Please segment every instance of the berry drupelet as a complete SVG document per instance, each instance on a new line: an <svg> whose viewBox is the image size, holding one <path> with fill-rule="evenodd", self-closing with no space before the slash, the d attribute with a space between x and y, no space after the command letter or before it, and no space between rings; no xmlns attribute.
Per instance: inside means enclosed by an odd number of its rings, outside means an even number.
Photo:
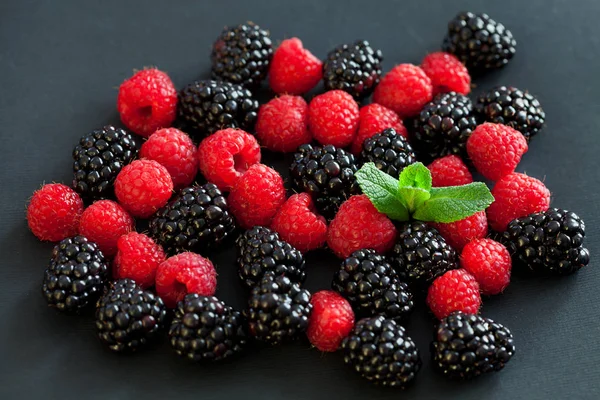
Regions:
<svg viewBox="0 0 600 400"><path fill-rule="evenodd" d="M373 162L377 168L397 179L402 170L407 166L416 162L416 157L410 145L407 140L392 128L388 128L377 134L365 140L362 147L361 158L363 162Z"/></svg>

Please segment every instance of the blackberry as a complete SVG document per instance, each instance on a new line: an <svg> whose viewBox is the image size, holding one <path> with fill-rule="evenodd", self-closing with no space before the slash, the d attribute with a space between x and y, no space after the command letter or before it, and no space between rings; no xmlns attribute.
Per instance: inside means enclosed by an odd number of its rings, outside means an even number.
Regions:
<svg viewBox="0 0 600 400"><path fill-rule="evenodd" d="M108 267L106 259L96 244L81 235L63 240L53 248L52 255L49 265L45 272L42 287L42 293L50 306L66 312L76 312L94 303L101 293L105 281L108 277Z"/></svg>
<svg viewBox="0 0 600 400"><path fill-rule="evenodd" d="M396 178L405 167L416 162L416 157L409 143L404 137L400 135L392 128L388 128L364 141L361 156L362 161L367 162L374 162L377 168Z"/></svg>
<svg viewBox="0 0 600 400"><path fill-rule="evenodd" d="M208 183L201 186L194 186L185 188L172 200L164 207L158 211L150 222L150 233L161 246L171 254L186 251L198 251L217 247L235 230L235 224L225 197L215 184Z"/></svg>
<svg viewBox="0 0 600 400"><path fill-rule="evenodd" d="M162 299L150 292L142 289L131 279L123 279L112 283L97 303L96 316L96 327L99 338L109 349L116 352L135 351L152 343L157 339L165 326L166 320L166 309Z"/></svg>
<svg viewBox="0 0 600 400"><path fill-rule="evenodd" d="M301 253L288 243L280 239L279 235L267 228L258 226L246 231L236 239L237 255L237 261L240 278L246 287L251 288L258 284L266 274L271 274L277 276L285 276L293 282L302 284L306 278L305 267L305 262Z"/></svg>
<svg viewBox="0 0 600 400"><path fill-rule="evenodd" d="M306 192L310 194L319 213L329 219L333 218L339 207L348 197L361 192L355 177L358 168L354 156L350 153L331 145L321 147L308 144L299 147L290 168L290 172L293 189L299 192Z"/></svg>
<svg viewBox="0 0 600 400"><path fill-rule="evenodd" d="M132 135L121 129L108 125L100 129L95 130L82 137L73 150L73 169L74 173L73 188L84 197L93 198L102 198L110 196L113 191L113 185L116 177L123 167L131 162L135 157L137 153L136 145Z"/></svg>
<svg viewBox="0 0 600 400"><path fill-rule="evenodd" d="M443 274L449 270L458 268L458 257L456 252L445 240L435 228L419 221L405 224L401 229L390 256L390 262L399 275L401 280L411 283L420 284L427 284Z"/></svg>
<svg viewBox="0 0 600 400"><path fill-rule="evenodd" d="M356 251L342 263L341 267L335 274L332 284L332 288L348 299L357 312L365 316L383 315L389 318L404 318L413 310L413 297L407 285L399 280L398 275L387 261L384 256L377 254L373 249L364 249Z"/></svg>
<svg viewBox="0 0 600 400"><path fill-rule="evenodd" d="M343 339L341 346L345 363L349 365L362 376L373 383L389 386L404 388L413 382L422 365L419 351L412 339L408 336L404 328L391 319L380 316L359 320L347 338Z"/></svg>
<svg viewBox="0 0 600 400"><path fill-rule="evenodd" d="M226 82L220 82L209 80L192 82L179 92L178 115L178 122L185 132L189 133L198 139L209 135L221 129L230 128L239 128L247 131L252 130L256 119L259 105L257 100L253 98L251 92L239 85Z"/></svg>
<svg viewBox="0 0 600 400"><path fill-rule="evenodd" d="M266 76L273 54L272 43L268 32L251 22L241 24L234 28L225 28L213 44L211 56L212 68L212 79L221 80L249 87L257 87Z"/></svg>
<svg viewBox="0 0 600 400"><path fill-rule="evenodd" d="M475 112L478 118L482 121L504 124L521 132L528 141L542 129L545 121L545 113L542 108L539 101L533 96L514 87L499 86L479 96L475 104Z"/></svg>
<svg viewBox="0 0 600 400"><path fill-rule="evenodd" d="M381 51L373 49L368 41L359 40L351 44L345 44L337 47L329 53L323 65L323 79L326 90L335 90L337 89L345 91L352 95L355 99L359 100L369 96L379 82L382 72L382 65L383 57Z"/></svg>
<svg viewBox="0 0 600 400"><path fill-rule="evenodd" d="M583 247L585 235L585 223L576 213L552 207L549 211L534 213L522 218L518 218L510 222L505 232L501 233L499 239L507 248L511 254L514 264L537 274L567 275L575 272L589 263L590 254L587 248Z"/></svg>
<svg viewBox="0 0 600 400"><path fill-rule="evenodd" d="M477 125L476 119L473 112L473 106L471 100L465 96L454 92L437 94L432 101L424 106L419 115L413 121L413 139L411 143L419 156L430 161L451 154L466 156L466 142Z"/></svg>
<svg viewBox="0 0 600 400"><path fill-rule="evenodd" d="M453 313L441 320L436 332L431 347L432 357L435 367L451 379L470 379L485 373L501 370L514 354L515 348L512 335L509 329L489 319L476 315L463 313L459 311Z"/></svg>
<svg viewBox="0 0 600 400"><path fill-rule="evenodd" d="M252 289L245 315L248 321L250 335L257 339L273 345L292 340L304 333L308 325L308 321L312 308L310 301L310 293L306 290L301 288L299 284L292 282L289 278L282 276L275 277L271 275L267 275Z"/></svg>
<svg viewBox="0 0 600 400"><path fill-rule="evenodd" d="M193 361L211 360L216 361L230 357L240 352L246 343L246 337L241 314L215 297L207 297L196 294L188 294L178 304L175 310L175 315L169 330L169 336L170 342L176 353Z"/></svg>
<svg viewBox="0 0 600 400"><path fill-rule="evenodd" d="M516 41L511 32L500 23L496 22L486 14L476 14L469 12L461 12L448 23L448 32L443 41L442 50L453 54L466 65L471 73L476 73L505 66L516 53Z"/></svg>

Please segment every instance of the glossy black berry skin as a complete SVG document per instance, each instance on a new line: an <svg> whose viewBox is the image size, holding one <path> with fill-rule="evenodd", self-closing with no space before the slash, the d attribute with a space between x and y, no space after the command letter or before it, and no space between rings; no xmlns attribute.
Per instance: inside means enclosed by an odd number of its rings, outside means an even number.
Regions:
<svg viewBox="0 0 600 400"><path fill-rule="evenodd" d="M133 136L122 129L108 125L100 129L95 130L82 137L73 150L73 169L74 173L73 188L84 197L92 199L103 198L112 195L114 182L116 177L123 167L133 161L137 154L137 149Z"/></svg>
<svg viewBox="0 0 600 400"><path fill-rule="evenodd" d="M506 230L500 234L499 240L505 245L511 254L514 266L538 275L567 275L578 271L589 263L590 255L589 250L583 246L585 235L585 223L577 214L561 209L553 208L544 212L534 213L522 218L518 218L510 222Z"/></svg>
<svg viewBox="0 0 600 400"><path fill-rule="evenodd" d="M393 387L404 388L410 385L414 380L422 365L418 348L403 328L392 319L387 319L381 316L362 319L357 322L350 334L340 343L345 363L351 367L364 378L376 384Z"/></svg>
<svg viewBox="0 0 600 400"><path fill-rule="evenodd" d="M434 340L431 345L432 359L435 367L446 376L452 379L471 379L489 372L500 371L515 353L515 348L512 335L509 329L489 319L476 315L456 312L441 320L434 334Z"/></svg>
<svg viewBox="0 0 600 400"><path fill-rule="evenodd" d="M207 297L196 294L188 294L178 304L175 310L175 314L169 330L169 342L178 355L194 361L218 361L235 355L241 352L246 342L246 334L241 314L214 296Z"/></svg>
<svg viewBox="0 0 600 400"><path fill-rule="evenodd" d="M363 143L363 148L360 157L363 162L373 162L377 168L396 178L404 168L416 162L416 157L411 146L405 138L397 133L393 128L389 128L367 139Z"/></svg>
<svg viewBox="0 0 600 400"><path fill-rule="evenodd" d="M77 312L94 304L102 292L103 287L108 277L108 264L103 254L95 243L82 236L77 236L63 240L53 248L51 259L44 275L42 286L42 293L49 306L54 307L63 312Z"/></svg>
<svg viewBox="0 0 600 400"><path fill-rule="evenodd" d="M252 88L258 86L262 80L266 77L273 54L272 43L268 31L262 29L251 21L232 28L225 28L221 34L213 44L211 56L212 68L212 78L233 83Z"/></svg>

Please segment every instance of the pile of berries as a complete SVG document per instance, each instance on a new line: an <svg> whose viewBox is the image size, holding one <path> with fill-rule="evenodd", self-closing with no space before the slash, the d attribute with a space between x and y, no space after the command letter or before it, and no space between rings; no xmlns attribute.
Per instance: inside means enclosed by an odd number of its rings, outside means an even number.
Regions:
<svg viewBox="0 0 600 400"><path fill-rule="evenodd" d="M501 294L509 284L513 267L533 275L573 273L589 263L589 252L584 246L585 222L573 212L550 207L550 192L541 180L514 171L546 120L540 103L531 93L503 85L470 100L471 77L506 65L515 54L516 41L509 30L486 15L465 12L450 21L441 51L427 55L420 65L400 64L383 74L383 52L362 39L335 47L321 62L296 38L284 40L275 50L268 32L252 22L223 30L211 52L212 80L195 81L177 91L167 73L154 68L141 70L121 84L116 104L125 128L106 126L85 134L73 148L73 185L47 184L33 194L26 211L31 232L41 240L57 242L43 277L42 292L49 305L65 313L82 313L95 307L97 335L107 348L117 352L132 352L152 345L164 334L177 354L193 361L219 360L236 355L253 339L276 345L305 337L320 351L342 351L345 363L373 383L404 388L412 383L421 369L421 353L404 328L418 298L424 297L438 323L431 348L432 364L449 378L467 379L502 369L516 351L510 329L479 315L483 297ZM394 179L419 160L428 164L433 188L471 184L474 170L494 183L491 206L460 220L447 222L415 220L395 224L364 192L356 177L363 164L370 163ZM239 312L216 297L217 271L207 256L235 241L240 282L219 282L246 290L248 306ZM303 286L308 270L304 253L326 247L343 260L328 289L312 294ZM277 153L293 152L288 189L279 172L261 162L261 147ZM254 95L268 75L268 86L278 96L260 106ZM148 234L136 232L136 220L149 219ZM322 80L325 91L309 99L306 94ZM140 148L133 134L145 139ZM372 94L373 104L360 104Z"/></svg>

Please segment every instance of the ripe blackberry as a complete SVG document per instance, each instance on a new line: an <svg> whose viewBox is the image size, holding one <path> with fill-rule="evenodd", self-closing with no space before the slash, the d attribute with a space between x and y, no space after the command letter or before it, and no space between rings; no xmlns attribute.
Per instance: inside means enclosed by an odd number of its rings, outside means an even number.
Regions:
<svg viewBox="0 0 600 400"><path fill-rule="evenodd" d="M387 319L382 316L360 319L347 337L343 339L341 346L345 363L349 365L364 378L377 384L405 388L414 380L422 365L418 348L413 341L407 334L404 328L391 319Z"/></svg>
<svg viewBox="0 0 600 400"><path fill-rule="evenodd" d="M198 139L209 135L221 129L230 128L239 128L247 131L251 131L256 120L259 106L258 101L253 98L251 92L239 85L226 82L219 82L210 80L192 82L182 89L179 94L178 118L183 131L192 135Z"/></svg>
<svg viewBox="0 0 600 400"><path fill-rule="evenodd" d="M230 213L226 199L216 185L208 183L201 186L194 186L185 188L172 200L164 207L158 211L150 222L150 232L153 237L167 252L172 253L202 250L219 246L235 228L235 223L233 217Z"/></svg>
<svg viewBox="0 0 600 400"><path fill-rule="evenodd" d="M312 306L310 302L310 294L306 289L301 289L300 285L283 276L276 277L268 275L263 278L259 284L252 289L247 308L244 313L248 321L250 335L257 339L274 345L295 339L307 329Z"/></svg>
<svg viewBox="0 0 600 400"><path fill-rule="evenodd" d="M97 303L96 316L96 325L98 336L103 343L111 350L117 352L134 351L150 344L158 338L160 332L165 328L166 318L166 309L161 298L148 291L142 290L133 280L123 279L112 283Z"/></svg>
<svg viewBox="0 0 600 400"><path fill-rule="evenodd" d="M447 271L459 267L457 253L445 240L436 229L420 221L405 224L403 228L399 230L399 234L390 256L390 262L397 272L401 280L411 283L420 284L426 284Z"/></svg>
<svg viewBox="0 0 600 400"><path fill-rule="evenodd" d="M103 198L112 195L114 181L122 168L133 160L137 153L136 145L132 135L121 129L108 125L100 129L95 130L82 137L73 150L73 169L74 173L73 188L83 196L91 198Z"/></svg>
<svg viewBox="0 0 600 400"><path fill-rule="evenodd" d="M326 90L335 90L337 89L345 91L352 95L357 100L368 97L379 82L382 71L381 66L383 59L382 52L372 48L368 41L359 40L351 44L346 44L338 46L328 54L323 66L323 79Z"/></svg>
<svg viewBox="0 0 600 400"><path fill-rule="evenodd" d="M459 311L451 314L441 321L434 335L434 340L431 345L432 358L435 366L451 379L470 379L485 373L501 370L514 354L515 348L512 335L509 329L489 319L476 315L463 313Z"/></svg>
<svg viewBox="0 0 600 400"><path fill-rule="evenodd" d="M396 132L394 128L389 128L365 140L362 147L361 158L364 162L374 162L377 168L396 178L405 167L416 162L416 157L408 141L402 136Z"/></svg>
<svg viewBox="0 0 600 400"><path fill-rule="evenodd" d="M384 256L378 254L372 249L357 250L349 257L344 260L339 270L335 273L332 284L332 288L348 299L359 315L368 316L383 315L389 318L398 319L406 317L413 309L413 297L407 285L399 280L398 276Z"/></svg>
<svg viewBox="0 0 600 400"><path fill-rule="evenodd" d="M52 255L49 265L45 272L42 287L42 293L50 306L66 312L76 312L94 303L97 298L101 293L105 281L108 277L108 267L105 257L96 244L81 235L63 240L53 248Z"/></svg>
<svg viewBox="0 0 600 400"><path fill-rule="evenodd" d="M328 145L321 147L307 144L299 147L294 156L294 160L290 167L290 172L293 189L299 192L306 192L310 194L319 213L329 219L333 218L339 207L346 199L352 195L361 193L355 177L358 168L353 155L332 145Z"/></svg>
<svg viewBox="0 0 600 400"><path fill-rule="evenodd" d="M514 87L499 86L479 96L475 104L475 112L477 117L482 121L504 124L521 132L528 141L542 129L545 121L545 113L542 108L540 102L532 95Z"/></svg>
<svg viewBox="0 0 600 400"><path fill-rule="evenodd" d="M442 50L453 54L466 65L471 73L476 73L505 66L516 53L516 42L510 30L506 29L503 24L496 22L486 14L474 14L470 12L461 12L448 23L448 31L443 41Z"/></svg>
<svg viewBox="0 0 600 400"><path fill-rule="evenodd" d="M288 243L280 239L279 235L268 228L258 226L246 231L236 239L238 271L240 278L246 287L251 288L258 284L266 274L270 274L276 276L285 276L291 281L299 284L303 283L306 277L305 268L305 262L301 253Z"/></svg>
<svg viewBox="0 0 600 400"><path fill-rule="evenodd" d="M477 125L476 119L473 113L473 106L469 97L453 92L436 95L432 101L424 106L419 115L413 122L413 134L411 143L418 155L428 159L429 161L452 154L466 157L466 142Z"/></svg>
<svg viewBox="0 0 600 400"><path fill-rule="evenodd" d="M234 28L225 28L213 45L211 56L212 68L212 78L216 80L222 80L249 87L256 87L266 77L273 54L272 44L268 31L262 29L257 25L251 22L241 24Z"/></svg>
<svg viewBox="0 0 600 400"><path fill-rule="evenodd" d="M196 294L189 294L176 306L174 318L170 326L169 335L170 342L177 354L193 361L211 360L216 361L230 357L241 351L246 342L246 335L242 321L242 317L240 313L213 296L207 297Z"/></svg>
<svg viewBox="0 0 600 400"><path fill-rule="evenodd" d="M590 255L588 249L583 246L585 235L585 223L579 216L572 212L555 208L542 212L534 213L524 217L515 219L509 223L507 230L500 234L499 239L511 253L514 265L527 269L536 274L544 274L565 275L573 273L588 264Z"/></svg>

